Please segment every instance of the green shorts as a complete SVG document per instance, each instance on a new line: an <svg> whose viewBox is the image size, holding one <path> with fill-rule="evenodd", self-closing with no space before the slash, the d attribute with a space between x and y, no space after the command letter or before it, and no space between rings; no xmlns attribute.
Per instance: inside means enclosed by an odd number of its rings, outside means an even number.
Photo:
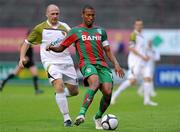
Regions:
<svg viewBox="0 0 180 132"><path fill-rule="evenodd" d="M111 70L107 67L105 67L101 65L95 64L96 65L88 64L86 65L85 66L81 68L81 72L84 78L84 84L85 86L89 86L88 82L87 81L88 77L92 75L94 75L94 74L99 76L100 83L107 83L105 82L109 83L113 83L113 76Z"/></svg>

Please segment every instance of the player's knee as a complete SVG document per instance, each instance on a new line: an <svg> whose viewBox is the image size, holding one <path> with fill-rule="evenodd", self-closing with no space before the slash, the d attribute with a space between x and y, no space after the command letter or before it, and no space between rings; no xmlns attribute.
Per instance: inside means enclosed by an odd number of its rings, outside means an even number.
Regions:
<svg viewBox="0 0 180 132"><path fill-rule="evenodd" d="M100 84L99 81L99 79L98 79L93 82L93 86L96 88L98 88Z"/></svg>
<svg viewBox="0 0 180 132"><path fill-rule="evenodd" d="M113 93L112 92L111 88L106 89L103 93L105 95L109 96Z"/></svg>
<svg viewBox="0 0 180 132"><path fill-rule="evenodd" d="M104 83L106 84L102 84L102 87L101 85L100 89L104 96L105 95L111 95L112 94L112 90L113 84L111 83Z"/></svg>
<svg viewBox="0 0 180 132"><path fill-rule="evenodd" d="M72 91L70 92L71 96L77 96L79 94L79 90L78 90L77 86L74 86Z"/></svg>
<svg viewBox="0 0 180 132"><path fill-rule="evenodd" d="M136 80L135 79L131 79L130 82L131 85L135 85L136 84Z"/></svg>
<svg viewBox="0 0 180 132"><path fill-rule="evenodd" d="M147 82L151 82L152 80L152 78L148 77L144 78L144 81Z"/></svg>
<svg viewBox="0 0 180 132"><path fill-rule="evenodd" d="M99 86L100 85L99 78L97 75L94 75L90 77L89 80L90 87L93 89L97 89Z"/></svg>
<svg viewBox="0 0 180 132"><path fill-rule="evenodd" d="M64 84L59 80L54 80L52 83L55 89L56 93L60 93L64 92Z"/></svg>
<svg viewBox="0 0 180 132"><path fill-rule="evenodd" d="M112 95L112 87L108 87L106 88L102 91L103 95L108 96L108 97Z"/></svg>

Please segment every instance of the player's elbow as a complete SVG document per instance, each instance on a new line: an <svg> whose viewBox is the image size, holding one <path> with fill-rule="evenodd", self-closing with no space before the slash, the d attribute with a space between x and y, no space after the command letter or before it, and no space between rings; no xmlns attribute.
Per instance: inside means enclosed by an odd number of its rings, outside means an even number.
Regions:
<svg viewBox="0 0 180 132"><path fill-rule="evenodd" d="M79 93L78 89L74 91L71 93L71 96L77 96Z"/></svg>
<svg viewBox="0 0 180 132"><path fill-rule="evenodd" d="M58 49L58 52L62 52L68 47L61 45L62 46L58 47L57 51Z"/></svg>
<svg viewBox="0 0 180 132"><path fill-rule="evenodd" d="M134 47L131 46L127 49L130 51L134 51Z"/></svg>
<svg viewBox="0 0 180 132"><path fill-rule="evenodd" d="M106 46L105 45L104 50L106 53L111 52L110 46Z"/></svg>

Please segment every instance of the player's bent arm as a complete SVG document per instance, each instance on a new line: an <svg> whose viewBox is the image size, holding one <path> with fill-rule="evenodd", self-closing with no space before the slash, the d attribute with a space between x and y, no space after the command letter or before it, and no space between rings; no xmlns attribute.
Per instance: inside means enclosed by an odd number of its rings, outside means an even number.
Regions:
<svg viewBox="0 0 180 132"><path fill-rule="evenodd" d="M19 65L22 69L23 68L25 63L27 60L25 58L26 53L28 49L30 46L30 45L25 42L24 42L21 47L20 52L20 56Z"/></svg>
<svg viewBox="0 0 180 132"><path fill-rule="evenodd" d="M132 33L130 36L129 47L129 51L130 51L141 58L145 61L148 61L150 59L146 56L144 56L138 52L135 48L136 42L136 33Z"/></svg>
<svg viewBox="0 0 180 132"><path fill-rule="evenodd" d="M53 50L51 51L58 52L62 52L68 47L72 44L77 41L78 37L75 35L77 34L73 34L69 36L62 41L58 47L57 47L50 45L49 44L46 48L47 51Z"/></svg>
<svg viewBox="0 0 180 132"><path fill-rule="evenodd" d="M133 52L133 53L141 58L146 61L149 59L147 56L144 56L137 51L134 47L129 47L129 51Z"/></svg>
<svg viewBox="0 0 180 132"><path fill-rule="evenodd" d="M61 45L58 47L50 45L46 47L47 52L48 51L52 50L50 51L58 52L62 52L68 47Z"/></svg>
<svg viewBox="0 0 180 132"><path fill-rule="evenodd" d="M104 49L105 53L108 58L113 64L115 68L116 74L118 74L118 76L123 77L124 77L124 72L122 68L120 66L116 58L113 54L111 50L109 45L105 46Z"/></svg>

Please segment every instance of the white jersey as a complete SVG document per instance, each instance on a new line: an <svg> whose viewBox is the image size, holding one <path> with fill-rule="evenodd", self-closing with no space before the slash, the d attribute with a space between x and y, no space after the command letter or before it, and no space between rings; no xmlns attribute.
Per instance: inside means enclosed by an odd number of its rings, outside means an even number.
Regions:
<svg viewBox="0 0 180 132"><path fill-rule="evenodd" d="M146 53L146 42L144 36L142 35L143 34L136 31L134 31L133 33L132 31L129 42L129 47L134 47L140 54L145 55ZM140 65L146 62L143 60L143 59L136 55L132 52L130 50L128 58L128 64L129 68L133 67L135 65Z"/></svg>
<svg viewBox="0 0 180 132"><path fill-rule="evenodd" d="M46 46L50 44L56 46L56 45L58 46L62 40L66 37L68 32L70 29L70 27L65 23L59 21L56 27L53 27L48 21L44 21L35 27L29 35L26 41L27 43L32 44L41 44L40 47L40 52L41 60L44 65L45 63L52 64L68 64L73 65L73 62L69 52L68 49L67 49L61 53L57 53L52 51L46 51Z"/></svg>

